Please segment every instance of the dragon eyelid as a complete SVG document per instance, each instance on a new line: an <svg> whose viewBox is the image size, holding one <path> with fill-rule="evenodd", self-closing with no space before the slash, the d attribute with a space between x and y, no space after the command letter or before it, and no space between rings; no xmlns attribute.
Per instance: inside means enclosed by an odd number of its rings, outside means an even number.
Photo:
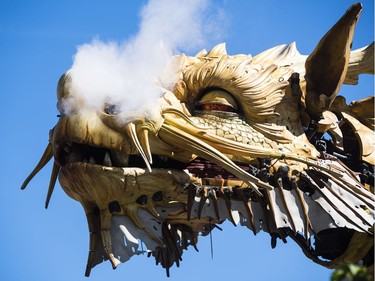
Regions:
<svg viewBox="0 0 375 281"><path fill-rule="evenodd" d="M237 112L238 110L238 106L236 101L232 95L226 91L222 89L214 89L205 93L197 104L200 110L209 111L211 110L227 112Z"/></svg>

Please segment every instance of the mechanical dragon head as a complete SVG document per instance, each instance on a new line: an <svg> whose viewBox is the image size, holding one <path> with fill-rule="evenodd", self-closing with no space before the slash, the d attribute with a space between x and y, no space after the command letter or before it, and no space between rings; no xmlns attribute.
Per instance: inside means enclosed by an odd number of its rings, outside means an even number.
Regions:
<svg viewBox="0 0 375 281"><path fill-rule="evenodd" d="M23 184L22 189L53 157L53 169L46 202L47 208L57 177L67 195L81 203L86 214L90 233L90 246L86 272L88 277L92 267L108 259L114 268L132 257L143 252L140 243L144 244L149 255L168 270L174 264L179 265L183 251L189 246L196 247L198 235L207 235L217 225L226 220L248 227L255 235L262 230L270 234L273 248L277 239L291 238L300 246L307 257L324 266L331 268L342 263L363 261L365 265L372 265L371 251L373 247L374 197L371 191L373 187L374 141L373 97L346 105L345 100L337 95L342 83L355 84L360 73L373 73L373 45L354 51L350 49L355 26L361 10L361 4L354 4L321 40L311 55L303 56L297 51L295 44L278 46L253 57L246 55L227 55L224 44L218 45L208 52L204 50L192 57L183 54L173 58L177 80L172 84L160 82L161 95L151 110L129 114L116 104L103 103L101 109L83 107L79 99L67 113L63 103L74 95L70 70L63 75L58 84L58 107L61 112L58 123L50 132L50 140L45 152L37 166Z"/></svg>

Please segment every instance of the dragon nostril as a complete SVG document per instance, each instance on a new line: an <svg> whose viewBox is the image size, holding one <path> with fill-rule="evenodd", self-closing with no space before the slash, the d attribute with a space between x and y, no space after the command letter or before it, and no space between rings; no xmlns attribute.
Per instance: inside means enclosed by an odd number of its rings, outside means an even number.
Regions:
<svg viewBox="0 0 375 281"><path fill-rule="evenodd" d="M117 105L110 104L106 104L104 110L105 113L111 115L118 115L120 112L120 107Z"/></svg>
<svg viewBox="0 0 375 281"><path fill-rule="evenodd" d="M155 192L152 197L152 200L155 201L162 201L163 199L163 193L160 191L156 192Z"/></svg>
<svg viewBox="0 0 375 281"><path fill-rule="evenodd" d="M141 196L137 198L136 203L140 204L138 205L143 205L147 204L147 195L141 195Z"/></svg>

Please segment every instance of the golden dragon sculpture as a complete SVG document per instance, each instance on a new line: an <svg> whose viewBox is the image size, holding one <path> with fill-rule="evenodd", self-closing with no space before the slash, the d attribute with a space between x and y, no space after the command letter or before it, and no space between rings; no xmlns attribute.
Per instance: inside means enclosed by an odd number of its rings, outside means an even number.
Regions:
<svg viewBox="0 0 375 281"><path fill-rule="evenodd" d="M351 50L354 29L362 8L360 4L354 4L320 41L310 56L301 55L294 44L277 46L253 57L249 55L227 55L224 44L219 44L208 52L204 50L192 57L181 54L172 59L179 66L175 73L177 80L173 85L160 83L162 91L158 102L154 104L156 114L141 113L131 117L116 104L102 104L102 110L90 109L80 110L81 105L78 101L68 114L64 111L63 102L73 95L70 71L63 75L58 84L58 106L61 112L58 122L50 132L49 143L40 161L24 183L21 189L53 158L53 168L46 201L47 208L57 178L67 195L81 203L86 214L90 233L90 245L86 273L87 277L93 267L107 259L115 267L142 252L141 242L147 247L146 251L169 272L169 268L180 263L183 251L189 246L196 247L198 235L207 235L216 226L226 220L246 227L255 234L263 230L271 235L272 248L278 239L290 238L298 244L306 256L315 262L329 268L345 263L361 262L368 267L373 265L374 193L374 96L348 104L338 93L343 83L356 85L359 73L374 73L373 44L358 50Z"/></svg>

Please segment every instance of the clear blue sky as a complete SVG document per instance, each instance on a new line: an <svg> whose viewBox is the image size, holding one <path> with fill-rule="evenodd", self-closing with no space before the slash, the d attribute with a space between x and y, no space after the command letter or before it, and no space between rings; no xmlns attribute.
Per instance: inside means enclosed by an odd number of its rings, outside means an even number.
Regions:
<svg viewBox="0 0 375 281"><path fill-rule="evenodd" d="M1 129L0 148L1 167L0 172L0 221L1 225L0 246L0 280L8 281L117 280L166 280L164 269L155 266L154 259L139 255L113 271L109 263L103 263L94 268L89 279L84 277L88 249L89 237L85 216L80 204L67 197L57 184L48 211L43 208L51 170L50 164L33 180L24 192L19 187L38 161L48 141L48 132L57 122L56 87L60 75L71 67L78 46L89 42L98 35L103 40L125 41L138 33L140 8L148 1L130 1L110 0L94 1L68 0L62 1L22 0L0 0L0 103L1 107L0 122ZM353 2L345 0L289 1L270 0L258 1L253 0L233 1L212 1L213 6L222 10L226 19L221 36L209 38L205 44L185 53L193 55L202 48L210 49L215 43L226 42L228 54L247 53L256 54L270 47L295 41L301 54L309 54L320 39ZM256 236L246 229L226 223L222 225L223 231L213 231L214 260L210 256L210 245L208 236L201 238L198 247L201 251L197 254L192 248L185 252L180 268L172 267L170 280L289 280L329 280L330 271L311 262L291 240L285 245L280 240L275 250L271 249L269 235L261 233ZM363 0L364 7L354 38L353 48L362 47L372 42L374 34L374 0ZM360 86L343 87L343 94L350 100L374 94L373 76L360 77Z"/></svg>

